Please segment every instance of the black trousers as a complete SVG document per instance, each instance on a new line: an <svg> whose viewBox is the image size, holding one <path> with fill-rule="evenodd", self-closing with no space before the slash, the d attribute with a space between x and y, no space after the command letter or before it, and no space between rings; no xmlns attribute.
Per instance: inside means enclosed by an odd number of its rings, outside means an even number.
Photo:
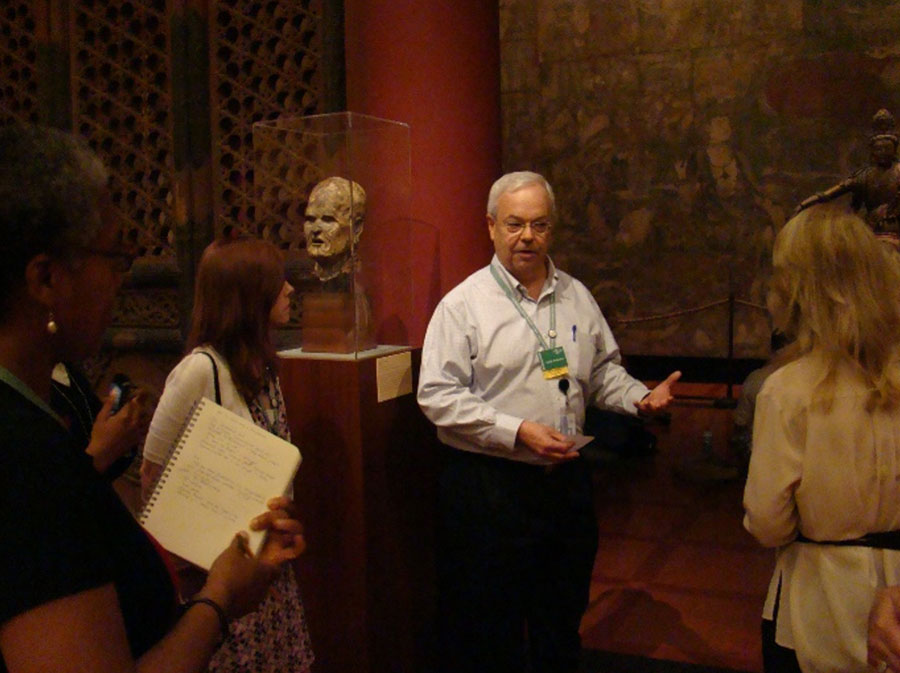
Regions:
<svg viewBox="0 0 900 673"><path fill-rule="evenodd" d="M763 619L761 628L763 665L764 673L801 673L795 650L776 644L776 622L780 604L781 585L779 582L775 603L772 620Z"/></svg>
<svg viewBox="0 0 900 673"><path fill-rule="evenodd" d="M762 623L762 640L763 668L766 673L801 673L795 651L777 644L775 640L775 621L764 619Z"/></svg>
<svg viewBox="0 0 900 673"><path fill-rule="evenodd" d="M475 673L577 672L580 656L579 623L588 603L590 579L597 548L597 524L593 505L591 475L587 465L580 459L550 469L449 449L440 479L439 576L439 605L444 671Z"/></svg>

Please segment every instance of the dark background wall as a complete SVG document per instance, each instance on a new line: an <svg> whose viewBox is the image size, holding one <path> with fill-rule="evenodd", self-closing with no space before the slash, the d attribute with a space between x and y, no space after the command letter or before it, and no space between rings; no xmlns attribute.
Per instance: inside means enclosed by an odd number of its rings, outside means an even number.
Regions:
<svg viewBox="0 0 900 673"><path fill-rule="evenodd" d="M900 3L879 0L500 0L498 65L496 4L467 0L450 10L440 3L357 0L346 4L349 75L345 92L342 70L344 6L332 0L309 3L193 0L186 2L22 0L10 3L0 18L0 117L58 124L86 135L115 172L117 201L143 254L120 311L118 346L177 347L178 334L185 318L193 258L215 231L253 229L249 138L251 122L277 115L349 109L411 123L414 219L434 235L421 242L411 343L417 343L436 299L485 261L490 250L481 213L487 187L499 171L497 156L502 123L503 169L534 168L547 174L557 189L561 218L554 254L557 264L586 281L610 319L626 354L722 357L728 351L728 294L736 296L734 335L736 357L764 356L768 330L763 304L771 239L799 200L865 164L870 118L883 105L899 113ZM262 233L289 247L299 243L269 229Z"/></svg>
<svg viewBox="0 0 900 673"><path fill-rule="evenodd" d="M581 278L597 297L626 353L718 357L728 353L728 291L735 293L734 347L736 357L765 356L769 329L763 307L771 241L799 201L867 163L871 116L882 106L900 113L900 3L866 0L500 0L504 169L534 168L544 173L555 187L561 215L553 256L558 265ZM635 321L636 317L671 315L652 321ZM685 314L681 311L711 305L709 309Z"/></svg>

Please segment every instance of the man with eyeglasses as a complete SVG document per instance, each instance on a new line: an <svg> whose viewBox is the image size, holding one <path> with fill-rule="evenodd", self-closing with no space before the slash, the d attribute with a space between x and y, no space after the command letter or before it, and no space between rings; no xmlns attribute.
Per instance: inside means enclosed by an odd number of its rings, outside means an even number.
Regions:
<svg viewBox="0 0 900 673"><path fill-rule="evenodd" d="M598 544L589 468L579 456L574 439L582 427L587 403L628 414L654 414L672 401L671 386L681 375L677 371L651 391L622 368L617 344L592 295L584 285L555 267L547 254L557 213L552 189L542 175L518 171L499 178L489 192L486 224L496 252L489 265L471 275L442 299L430 321L423 348L418 400L426 416L437 426L439 439L449 447L440 476L439 605L442 659L447 671L561 673L577 671L580 654L579 623L587 604L592 567Z"/></svg>

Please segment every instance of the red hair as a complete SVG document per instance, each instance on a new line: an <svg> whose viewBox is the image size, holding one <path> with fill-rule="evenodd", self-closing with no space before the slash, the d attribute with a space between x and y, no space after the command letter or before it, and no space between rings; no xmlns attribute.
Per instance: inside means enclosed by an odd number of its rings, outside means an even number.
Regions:
<svg viewBox="0 0 900 673"><path fill-rule="evenodd" d="M257 239L245 238L216 240L204 250L197 270L191 326L187 342L187 351L205 344L211 345L227 362L235 385L247 401L253 399L264 386L266 368L276 368L277 358L271 336L270 313L285 283L284 261L280 251L271 243Z"/></svg>

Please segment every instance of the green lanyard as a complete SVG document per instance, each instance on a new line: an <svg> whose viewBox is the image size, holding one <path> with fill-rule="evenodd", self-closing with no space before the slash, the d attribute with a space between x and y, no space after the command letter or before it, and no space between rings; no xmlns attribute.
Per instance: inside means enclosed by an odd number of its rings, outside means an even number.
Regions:
<svg viewBox="0 0 900 673"><path fill-rule="evenodd" d="M555 291L550 294L550 328L548 334L550 338L550 345L548 346L540 331L530 317L528 316L515 296L512 289L500 274L492 263L489 268L495 280L535 334L539 341L543 350L555 349L556 329Z"/></svg>
<svg viewBox="0 0 900 673"><path fill-rule="evenodd" d="M28 386L4 367L0 365L0 380L7 384L28 400L48 414L61 425L65 428L68 429L65 423L57 413Z"/></svg>

